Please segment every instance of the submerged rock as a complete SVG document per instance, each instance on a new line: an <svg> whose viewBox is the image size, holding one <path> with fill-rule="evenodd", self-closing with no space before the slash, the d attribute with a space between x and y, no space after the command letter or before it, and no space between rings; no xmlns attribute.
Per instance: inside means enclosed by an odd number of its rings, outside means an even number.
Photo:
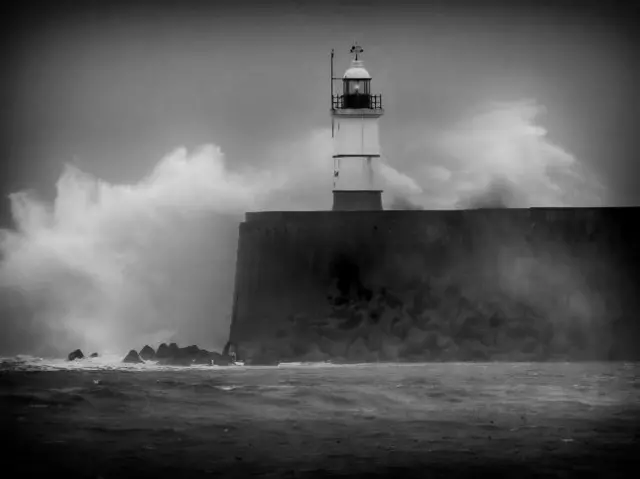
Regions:
<svg viewBox="0 0 640 479"><path fill-rule="evenodd" d="M95 352L91 354L90 357L91 358L97 358L99 356L97 352Z"/></svg>
<svg viewBox="0 0 640 479"><path fill-rule="evenodd" d="M145 361L152 360L155 358L156 354L154 350L150 346L146 345L142 348L142 349L139 354L141 359Z"/></svg>
<svg viewBox="0 0 640 479"><path fill-rule="evenodd" d="M81 359L84 358L84 355L80 349L76 349L76 350L68 354L68 361L72 361L77 359Z"/></svg>
<svg viewBox="0 0 640 479"><path fill-rule="evenodd" d="M143 361L135 350L131 350L122 361L124 363L142 363L145 361Z"/></svg>

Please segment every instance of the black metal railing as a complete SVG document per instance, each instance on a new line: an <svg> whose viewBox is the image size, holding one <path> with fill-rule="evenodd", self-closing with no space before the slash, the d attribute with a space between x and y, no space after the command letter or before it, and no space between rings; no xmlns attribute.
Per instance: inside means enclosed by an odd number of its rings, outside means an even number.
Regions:
<svg viewBox="0 0 640 479"><path fill-rule="evenodd" d="M332 109L382 109L382 94L375 95L363 94L349 94L347 95L333 95L332 100Z"/></svg>

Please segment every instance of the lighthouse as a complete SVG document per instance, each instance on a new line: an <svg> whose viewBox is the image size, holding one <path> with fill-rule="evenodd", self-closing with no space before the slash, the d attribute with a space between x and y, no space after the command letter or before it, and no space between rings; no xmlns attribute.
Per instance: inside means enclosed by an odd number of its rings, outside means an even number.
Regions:
<svg viewBox="0 0 640 479"><path fill-rule="evenodd" d="M331 108L334 170L333 187L333 211L382 210L382 191L380 187L378 177L380 154L378 121L384 113L382 106L382 98L380 94L374 95L371 90L371 76L365 68L361 57L363 50L357 43L349 50L354 56L349 67L341 78L335 78L333 72L333 49L331 53ZM341 82L341 92L334 93L334 82Z"/></svg>
<svg viewBox="0 0 640 479"><path fill-rule="evenodd" d="M636 254L640 243L640 207L554 208L551 218L549 208L475 210L382 210L382 191L377 185L381 157L378 138L378 122L383 113L380 95L371 94L371 78L360 57L362 49L354 44L352 64L340 78L334 78L331 51L331 112L334 152L326 154L327 170L331 155L335 164L332 210L247 212L239 228L230 340L239 358L249 365L326 361L338 363L417 361L523 360L542 360L559 356L579 360L590 359L639 360L635 345L640 339L640 328L626 320L625 311L638 311L640 292L640 255ZM617 315L623 332L605 346L597 342L557 343L534 333L559 327L545 309L534 310L529 297L514 295L511 285L504 282L504 269L494 267L501 259L501 249L524 248L545 260L571 269L590 286L591 296L607 297L607 310ZM440 308L442 290L454 292L456 302L483 302L472 318L487 326L475 331L496 340L485 346L443 323L441 331L436 330L452 347L416 343L409 336L425 333L424 318L434 311L446 319L448 307ZM497 334L491 326L502 309L512 310L508 321L524 332L519 339ZM414 311L400 312L403 328L380 328L381 319L398 316L398 301L392 297L405 299ZM567 304L565 290L538 282L533 285L555 304ZM590 324L594 337L613 337L610 323ZM372 327L376 335L354 340L354 324L360 333ZM505 299L505 305L496 304L491 298ZM572 258L566 258L565 250L572 250ZM336 82L342 91L333 94ZM611 233L611 223L616 222L616 231ZM583 322L590 320L588 308ZM566 313L576 316L575 307ZM545 252L546 243L555 247ZM617 285L637 285L625 289Z"/></svg>

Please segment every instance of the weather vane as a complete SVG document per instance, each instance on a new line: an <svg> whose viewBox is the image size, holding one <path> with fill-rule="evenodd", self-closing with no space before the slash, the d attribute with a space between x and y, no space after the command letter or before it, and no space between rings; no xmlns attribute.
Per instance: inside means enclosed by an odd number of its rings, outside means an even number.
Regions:
<svg viewBox="0 0 640 479"><path fill-rule="evenodd" d="M359 58L359 54L363 53L363 49L359 46L357 42L355 42L355 43L351 48L350 53L355 53L355 60L358 60Z"/></svg>

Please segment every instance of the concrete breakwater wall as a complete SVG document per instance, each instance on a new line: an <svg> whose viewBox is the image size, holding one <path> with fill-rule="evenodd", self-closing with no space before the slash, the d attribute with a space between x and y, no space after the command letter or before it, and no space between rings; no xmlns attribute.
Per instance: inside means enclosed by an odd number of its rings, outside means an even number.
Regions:
<svg viewBox="0 0 640 479"><path fill-rule="evenodd" d="M248 213L240 228L230 340L241 358L258 362L267 358L290 360L378 361L604 359L634 359L638 357L640 289L640 208L544 208L446 211L317 212L276 212Z"/></svg>

